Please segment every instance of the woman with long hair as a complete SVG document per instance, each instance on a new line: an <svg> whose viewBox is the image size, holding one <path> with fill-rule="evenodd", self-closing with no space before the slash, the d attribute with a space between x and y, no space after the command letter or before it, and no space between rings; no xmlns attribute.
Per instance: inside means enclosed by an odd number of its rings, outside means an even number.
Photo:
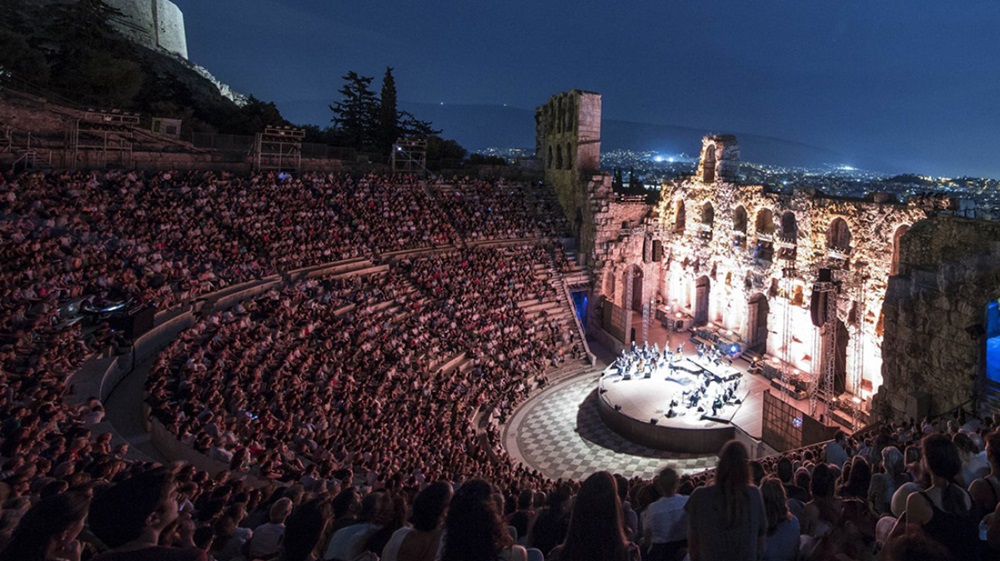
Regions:
<svg viewBox="0 0 1000 561"><path fill-rule="evenodd" d="M428 486L418 493L413 502L410 521L413 527L405 526L395 531L381 553L380 561L433 561L438 553L445 515L453 493L451 485L446 482L439 481Z"/></svg>
<svg viewBox="0 0 1000 561"><path fill-rule="evenodd" d="M726 443L721 450L713 484L695 489L686 505L689 520L688 545L691 561L722 561L734 559L761 559L764 550L767 522L760 490L750 485L750 473L747 449L737 441L733 440Z"/></svg>
<svg viewBox="0 0 1000 561"><path fill-rule="evenodd" d="M553 550L547 558L551 561L638 561L641 556L639 548L627 540L623 523L620 500L615 479L609 472L602 471L593 474L584 481L576 498L572 509L568 531L564 542Z"/></svg>
<svg viewBox="0 0 1000 561"><path fill-rule="evenodd" d="M0 561L47 561L58 560L79 561L82 549L76 538L84 526L90 504L90 498L82 494L74 493L65 493L42 499L23 516L8 544L0 554Z"/></svg>
<svg viewBox="0 0 1000 561"><path fill-rule="evenodd" d="M536 548L546 555L565 539L569 523L569 506L572 493L568 484L563 483L549 492L546 498L546 506L538 511L534 521L530 524L527 541L529 547Z"/></svg>
<svg viewBox="0 0 1000 561"><path fill-rule="evenodd" d="M314 561L319 559L320 546L323 542L322 538L333 518L333 511L328 500L324 498L315 498L304 503L293 511L285 523L286 528L283 540L283 549L280 557L280 561Z"/></svg>
<svg viewBox="0 0 1000 561"><path fill-rule="evenodd" d="M800 525L798 519L788 511L786 493L780 479L770 475L763 480L760 488L764 504L767 523L767 533L764 556L764 561L791 561L795 559L798 553L800 538Z"/></svg>
<svg viewBox="0 0 1000 561"><path fill-rule="evenodd" d="M955 559L974 560L979 558L978 543L978 520L974 517L973 501L968 492L954 481L963 467L958 450L951 438L943 434L930 434L923 439L922 444L924 466L930 475L931 485L926 490L911 494L907 499L905 515L907 524L920 526L928 536L944 545Z"/></svg>
<svg viewBox="0 0 1000 561"><path fill-rule="evenodd" d="M467 481L457 490L452 498L447 516L443 552L440 561L526 561L527 553L523 547L514 545L512 538L495 507L491 497L492 491L490 484L482 480L476 479Z"/></svg>

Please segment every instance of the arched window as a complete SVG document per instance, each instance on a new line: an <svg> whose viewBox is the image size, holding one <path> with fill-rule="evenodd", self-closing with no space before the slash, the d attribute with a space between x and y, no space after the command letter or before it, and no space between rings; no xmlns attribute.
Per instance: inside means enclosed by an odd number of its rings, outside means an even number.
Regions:
<svg viewBox="0 0 1000 561"><path fill-rule="evenodd" d="M758 234L763 234L769 236L774 233L774 229L773 214L771 210L767 208L760 209L756 215L755 224L755 229Z"/></svg>
<svg viewBox="0 0 1000 561"><path fill-rule="evenodd" d="M702 181L706 183L712 183L715 181L716 163L716 148L714 144L711 144L705 148L702 164Z"/></svg>
<svg viewBox="0 0 1000 561"><path fill-rule="evenodd" d="M552 170L554 161L553 160L553 151L551 146L548 146L547 151L547 168Z"/></svg>
<svg viewBox="0 0 1000 561"><path fill-rule="evenodd" d="M566 145L566 170L572 169L573 165L573 159L571 145L572 144L568 143Z"/></svg>
<svg viewBox="0 0 1000 561"><path fill-rule="evenodd" d="M795 260L797 253L797 224L795 214L790 211L785 211L781 217L781 230L779 236L781 244L779 254L779 258L790 260Z"/></svg>
<svg viewBox="0 0 1000 561"><path fill-rule="evenodd" d="M794 213L790 211L787 211L782 214L781 221L781 236L784 240L793 242L797 241L797 222Z"/></svg>
<svg viewBox="0 0 1000 561"><path fill-rule="evenodd" d="M683 199L676 201L674 231L678 233L684 232L686 224L686 213Z"/></svg>
<svg viewBox="0 0 1000 561"><path fill-rule="evenodd" d="M852 236L847 222L843 219L838 217L833 220L829 228L827 238L828 247L837 251L848 253L851 248L851 242Z"/></svg>
<svg viewBox="0 0 1000 561"><path fill-rule="evenodd" d="M714 225L714 208L710 202L706 202L702 207L700 221L701 237L707 240L711 239Z"/></svg>
<svg viewBox="0 0 1000 561"><path fill-rule="evenodd" d="M734 210L733 221L733 228L735 232L746 234L747 230L748 217L745 209L743 206L739 206Z"/></svg>
<svg viewBox="0 0 1000 561"><path fill-rule="evenodd" d="M701 219L702 223L707 225L710 229L714 224L714 208L710 202L706 202L702 208Z"/></svg>
<svg viewBox="0 0 1000 561"><path fill-rule="evenodd" d="M556 151L556 169L560 169L560 170L564 169L563 149L561 144L558 144Z"/></svg>

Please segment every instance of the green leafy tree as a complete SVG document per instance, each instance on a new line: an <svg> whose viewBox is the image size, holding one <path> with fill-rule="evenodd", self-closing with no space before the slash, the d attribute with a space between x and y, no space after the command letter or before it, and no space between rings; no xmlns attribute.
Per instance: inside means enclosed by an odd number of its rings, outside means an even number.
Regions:
<svg viewBox="0 0 1000 561"><path fill-rule="evenodd" d="M342 77L346 84L338 91L343 96L341 100L330 106L334 114L332 121L342 143L355 148L370 148L376 146L377 142L376 132L378 128L379 102L375 94L371 89L372 77L362 76L353 71Z"/></svg>
<svg viewBox="0 0 1000 561"><path fill-rule="evenodd" d="M282 117L276 105L272 102L264 102L251 95L247 99L246 104L237 111L229 122L223 124L223 129L232 134L254 135L260 132L267 126L286 126L290 124Z"/></svg>
<svg viewBox="0 0 1000 561"><path fill-rule="evenodd" d="M431 136L427 138L427 167L431 170L438 170L459 167L466 156L467 152L457 141L448 139L443 139L437 136Z"/></svg>
<svg viewBox="0 0 1000 561"><path fill-rule="evenodd" d="M43 53L30 45L27 37L13 30L0 28L0 81L7 74L13 77L43 86L49 82L50 73L47 61Z"/></svg>
<svg viewBox="0 0 1000 561"><path fill-rule="evenodd" d="M433 128L432 124L428 121L419 120L410 113L402 110L399 115L399 128L402 136L421 138L428 138L441 134L441 130Z"/></svg>
<svg viewBox="0 0 1000 561"><path fill-rule="evenodd" d="M71 3L55 3L50 8L53 12L44 31L45 38L58 46L49 59L52 69L51 85L65 95L75 97L87 104L132 108L133 99L140 89L146 74L135 61L135 47L115 31L110 20L123 17L122 13L99 0L79 0Z"/></svg>

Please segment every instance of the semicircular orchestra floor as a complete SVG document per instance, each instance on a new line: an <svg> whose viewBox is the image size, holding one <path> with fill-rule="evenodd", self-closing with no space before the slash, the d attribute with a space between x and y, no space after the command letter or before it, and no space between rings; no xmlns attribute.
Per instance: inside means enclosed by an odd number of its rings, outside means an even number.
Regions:
<svg viewBox="0 0 1000 561"><path fill-rule="evenodd" d="M561 478L582 479L597 471L604 470L630 477L637 476L651 479L663 466L670 465L685 473L697 472L714 466L718 457L674 453L651 449L629 442L606 427L598 415L596 390L600 371L573 377L546 389L529 400L516 411L503 430L503 443L511 457L553 479Z"/></svg>

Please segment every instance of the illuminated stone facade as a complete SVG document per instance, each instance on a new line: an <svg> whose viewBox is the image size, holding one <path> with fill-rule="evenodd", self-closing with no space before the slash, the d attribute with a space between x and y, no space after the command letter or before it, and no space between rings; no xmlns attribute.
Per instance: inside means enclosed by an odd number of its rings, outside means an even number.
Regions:
<svg viewBox="0 0 1000 561"><path fill-rule="evenodd" d="M883 303L888 277L895 272L901 235L927 213L916 205L900 204L877 197L867 200L833 198L811 189L799 189L788 195L759 186L734 183L739 153L734 136L705 137L696 176L665 186L653 219L669 241L664 257L663 283L655 290L671 313L689 316L695 325L711 324L738 334L744 346L790 363L805 379L821 379L830 367L834 395L846 392L868 399L882 384ZM824 307L817 286L822 268L831 270L831 285L819 285L831 302ZM829 319L822 328L815 327L811 304L816 297L818 315L828 314Z"/></svg>
<svg viewBox="0 0 1000 561"><path fill-rule="evenodd" d="M1000 224L958 217L969 212L957 199L929 196L898 203L894 197L876 193L865 199L835 198L810 188L783 193L737 182L741 150L734 135L705 136L695 176L663 185L659 202L652 206L614 194L609 174L598 172L600 157L600 95L574 90L556 95L536 111L536 155L544 164L546 181L556 188L568 218L575 224L580 258L593 274L589 314L590 333L617 351L633 337L641 340L641 317L712 327L751 350L788 366L776 368L835 398L846 394L864 400L862 407L895 418L948 411L991 387L983 378L983 343L968 334L982 323L986 304L1000 296ZM1000 408L1000 379L992 391Z"/></svg>

